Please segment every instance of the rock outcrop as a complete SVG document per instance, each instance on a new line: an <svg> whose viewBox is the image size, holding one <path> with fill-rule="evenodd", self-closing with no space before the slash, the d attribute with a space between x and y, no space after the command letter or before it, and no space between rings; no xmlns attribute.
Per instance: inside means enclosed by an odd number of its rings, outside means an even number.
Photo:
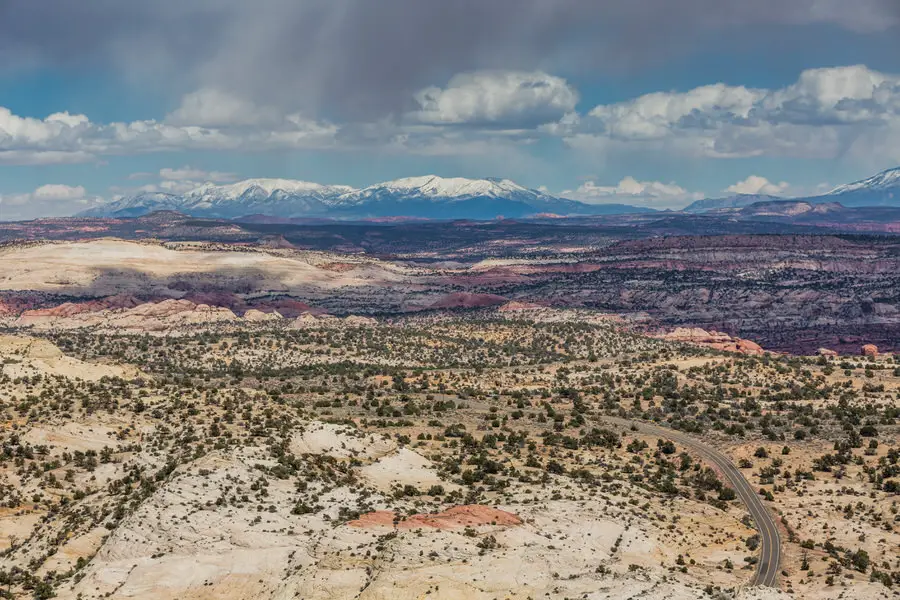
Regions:
<svg viewBox="0 0 900 600"><path fill-rule="evenodd" d="M281 320L283 317L278 311L265 312L255 309L250 309L245 312L243 316L243 320L250 322L268 322Z"/></svg>
<svg viewBox="0 0 900 600"><path fill-rule="evenodd" d="M725 333L714 331L709 331L699 328L693 328L679 327L672 331L662 335L661 338L670 341L685 342L705 346L723 351L752 355L761 355L765 353L764 349L756 343L749 340L731 336Z"/></svg>
<svg viewBox="0 0 900 600"><path fill-rule="evenodd" d="M106 377L132 378L141 374L135 367L86 362L66 355L56 346L49 341L34 337L0 335L0 372L10 378L29 377L37 375L49 375L89 381L96 381Z"/></svg>
<svg viewBox="0 0 900 600"><path fill-rule="evenodd" d="M876 345L872 344L867 344L862 346L861 351L861 355L868 357L875 357L879 356L879 349Z"/></svg>
<svg viewBox="0 0 900 600"><path fill-rule="evenodd" d="M210 306L205 304L196 304L188 300L167 299L160 302L139 304L130 308L106 308L94 312L82 310L80 305L65 305L47 310L26 311L15 321L15 325L21 327L30 327L40 330L94 328L134 332L162 332L197 325L231 322L237 321L238 317L228 308Z"/></svg>

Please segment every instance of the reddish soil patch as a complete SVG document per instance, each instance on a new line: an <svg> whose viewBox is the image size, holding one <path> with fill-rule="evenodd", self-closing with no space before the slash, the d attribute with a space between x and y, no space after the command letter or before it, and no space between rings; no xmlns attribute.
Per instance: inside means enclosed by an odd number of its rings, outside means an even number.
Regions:
<svg viewBox="0 0 900 600"><path fill-rule="evenodd" d="M439 513L429 514L417 514L395 522L396 514L391 511L376 511L362 515L359 519L349 522L348 526L362 528L385 527L395 527L401 529L417 529L422 528L445 529L455 529L470 526L488 525L509 526L518 526L524 522L517 516L508 512L481 505L464 505L455 507Z"/></svg>
<svg viewBox="0 0 900 600"><path fill-rule="evenodd" d="M491 294L481 294L461 292L456 292L447 295L441 298L431 305L430 308L463 308L492 306L505 304L508 300L504 297Z"/></svg>
<svg viewBox="0 0 900 600"><path fill-rule="evenodd" d="M350 271L355 269L358 265L351 263L333 262L332 262L319 265L318 268L327 271L340 273Z"/></svg>

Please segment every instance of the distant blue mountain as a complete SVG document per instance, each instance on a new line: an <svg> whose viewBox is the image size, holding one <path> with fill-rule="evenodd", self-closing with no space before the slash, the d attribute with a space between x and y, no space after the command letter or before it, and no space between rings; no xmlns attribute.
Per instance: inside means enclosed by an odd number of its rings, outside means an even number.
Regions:
<svg viewBox="0 0 900 600"><path fill-rule="evenodd" d="M281 179L252 179L228 185L207 184L181 195L146 193L124 198L84 212L80 216L134 217L160 210L172 210L198 217L233 218L249 215L262 215L281 218L322 218L357 219L391 217L414 217L434 219L467 219L520 218L544 214L569 215L606 215L655 212L651 209L621 204L590 204L554 196L543 191L526 188L506 179L472 179L425 176L395 180L360 189Z"/></svg>
<svg viewBox="0 0 900 600"><path fill-rule="evenodd" d="M900 168L893 168L863 180L840 186L825 195L802 198L793 198L793 200L802 200L810 204L839 204L846 208L869 207L900 207ZM761 195L736 195L728 197L705 199L694 202L683 210L690 213L731 212L762 202L774 202L792 199Z"/></svg>
<svg viewBox="0 0 900 600"><path fill-rule="evenodd" d="M683 209L684 212L693 213L704 213L714 211L744 208L760 202L773 201L781 200L782 199L774 196L756 194L740 194L722 198L707 198L696 201Z"/></svg>
<svg viewBox="0 0 900 600"><path fill-rule="evenodd" d="M839 186L827 194L809 199L815 204L837 202L846 207L878 206L885 207L900 207L900 168L894 168L882 172L866 179L846 185Z"/></svg>

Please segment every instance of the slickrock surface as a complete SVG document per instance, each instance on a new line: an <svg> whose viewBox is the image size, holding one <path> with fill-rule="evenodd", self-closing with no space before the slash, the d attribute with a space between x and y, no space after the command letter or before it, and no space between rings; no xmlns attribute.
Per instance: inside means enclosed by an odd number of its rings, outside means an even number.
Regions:
<svg viewBox="0 0 900 600"><path fill-rule="evenodd" d="M762 355L766 351L753 341L733 337L724 333L713 331L709 331L699 328L677 328L663 335L663 339L671 341L684 342L706 346L723 351L754 355Z"/></svg>

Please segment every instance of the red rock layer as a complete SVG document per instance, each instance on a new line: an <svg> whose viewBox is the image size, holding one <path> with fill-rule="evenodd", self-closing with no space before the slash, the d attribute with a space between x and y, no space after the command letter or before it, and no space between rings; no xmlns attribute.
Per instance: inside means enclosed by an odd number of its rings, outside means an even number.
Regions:
<svg viewBox="0 0 900 600"><path fill-rule="evenodd" d="M501 296L490 294L477 294L462 292L456 292L447 295L441 298L431 305L430 308L463 308L480 307L501 305L506 303L507 299Z"/></svg>

